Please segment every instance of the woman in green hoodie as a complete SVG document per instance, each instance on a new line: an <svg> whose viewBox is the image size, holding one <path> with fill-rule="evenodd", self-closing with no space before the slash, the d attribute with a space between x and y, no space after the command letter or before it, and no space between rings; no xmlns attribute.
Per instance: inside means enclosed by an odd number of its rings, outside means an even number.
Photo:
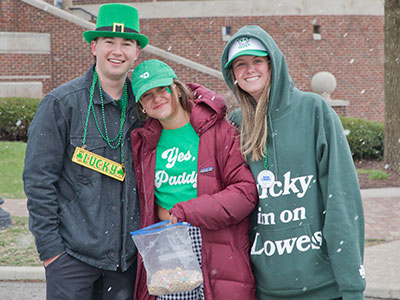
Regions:
<svg viewBox="0 0 400 300"><path fill-rule="evenodd" d="M359 186L349 147L339 117L323 98L316 94L301 91L294 87L284 56L272 38L259 26L244 26L231 38L224 49L221 61L224 79L239 101L241 108L232 113L231 119L240 128L241 150L249 164L259 190L259 203L252 216L250 231L251 258L257 283L257 296L259 300L286 299L328 300L333 299L353 300L364 299L365 275L363 264L364 234L364 218Z"/></svg>

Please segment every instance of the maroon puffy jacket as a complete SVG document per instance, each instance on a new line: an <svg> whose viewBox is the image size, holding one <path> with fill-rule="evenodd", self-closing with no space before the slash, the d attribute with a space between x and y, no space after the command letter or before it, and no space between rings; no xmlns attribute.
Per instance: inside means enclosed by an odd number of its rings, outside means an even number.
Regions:
<svg viewBox="0 0 400 300"><path fill-rule="evenodd" d="M241 156L237 131L225 118L226 107L224 99L220 96L200 85L188 84L197 98L191 112L190 122L200 138L198 156L197 183L197 198L176 204L170 211L181 221L185 221L201 229L202 239L202 268L204 280L204 294L206 300L255 300L255 281L252 271L249 256L249 215L257 204L258 196L253 176ZM143 127L135 130L131 134L134 164L141 207L141 228L145 227L159 221L154 196L154 181L156 150L162 128L158 120L149 118ZM147 293L146 274L141 257L139 257L137 277L135 289L135 299L139 300L156 299Z"/></svg>

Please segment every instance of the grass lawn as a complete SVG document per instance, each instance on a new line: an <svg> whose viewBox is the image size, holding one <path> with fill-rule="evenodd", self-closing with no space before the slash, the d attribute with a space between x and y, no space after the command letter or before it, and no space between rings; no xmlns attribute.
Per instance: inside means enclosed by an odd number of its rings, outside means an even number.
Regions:
<svg viewBox="0 0 400 300"><path fill-rule="evenodd" d="M23 190L22 174L24 162L26 143L22 142L14 142L0 141L0 168L1 172L0 189L0 198L26 198L25 194Z"/></svg>
<svg viewBox="0 0 400 300"><path fill-rule="evenodd" d="M378 170L362 169L356 169L358 175L359 174L369 174L368 178L372 180L388 179L389 175L383 171Z"/></svg>
<svg viewBox="0 0 400 300"><path fill-rule="evenodd" d="M14 216L12 219L12 227L0 231L0 266L41 266L42 264L39 259L39 257L35 246L33 237L28 228L28 217L18 217Z"/></svg>

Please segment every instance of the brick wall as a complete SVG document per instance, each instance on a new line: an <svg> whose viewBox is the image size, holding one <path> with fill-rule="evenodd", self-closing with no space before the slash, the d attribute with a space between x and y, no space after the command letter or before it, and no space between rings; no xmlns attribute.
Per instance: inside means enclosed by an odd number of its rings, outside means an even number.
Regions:
<svg viewBox="0 0 400 300"><path fill-rule="evenodd" d="M256 24L267 30L274 39L286 57L290 73L297 87L302 90L311 91L311 79L314 74L321 71L328 71L335 75L337 82L337 87L331 99L350 100L350 106L339 110L348 115L375 120L383 120L384 107L383 90L383 16L376 16L275 16L273 17L197 18L183 19L154 19L141 21L141 31L149 36L151 44L155 46L187 58L215 69L220 69L220 57L225 44L221 38L221 26L230 26L233 33L243 26L250 24ZM208 78L186 69L177 66L177 74L183 78L200 82L223 94L227 91L225 84L214 78ZM316 17L321 28L322 40L317 41L313 40L313 28L312 23Z"/></svg>
<svg viewBox="0 0 400 300"><path fill-rule="evenodd" d="M50 75L50 79L40 79L43 83L43 89L44 95L61 84L85 73L93 62L92 57L88 43L84 41L82 36L83 28L19 1L11 0L6 0L7 4L2 2L1 7L6 22L1 21L2 26L1 31L20 32L34 32L49 33L51 36L51 54L0 54L0 75L41 76ZM25 81L32 81L32 79L26 78Z"/></svg>
<svg viewBox="0 0 400 300"><path fill-rule="evenodd" d="M256 24L266 29L275 40L286 57L290 73L297 87L302 90L310 91L311 79L314 74L320 71L328 71L336 75L337 87L331 98L351 101L349 106L336 109L340 114L382 121L384 117L383 64L384 57L383 28L383 16L286 16L189 18L167 19L141 19L141 32L149 37L152 45L215 69L220 69L220 56L225 45L221 37L221 26L230 26L233 33L246 24ZM43 80L45 94L62 83L85 73L93 61L89 45L82 39L82 33L85 29L19 1L11 0L0 1L1 16L0 31L29 32L46 32L51 34L51 55L0 54L0 71L2 75L51 75L50 79ZM188 82L198 82L224 95L228 95L228 90L224 82L206 74L194 71L170 61L165 61L174 68L179 78ZM313 22L315 18L321 27L322 40L318 41L313 40ZM153 56L143 50L138 61L153 58L164 59ZM102 2L93 0L96 4Z"/></svg>
<svg viewBox="0 0 400 300"><path fill-rule="evenodd" d="M0 30L3 31L12 31L13 26L17 26L17 21L16 17L18 13L18 9L16 4L14 0L3 0L1 1L0 2Z"/></svg>

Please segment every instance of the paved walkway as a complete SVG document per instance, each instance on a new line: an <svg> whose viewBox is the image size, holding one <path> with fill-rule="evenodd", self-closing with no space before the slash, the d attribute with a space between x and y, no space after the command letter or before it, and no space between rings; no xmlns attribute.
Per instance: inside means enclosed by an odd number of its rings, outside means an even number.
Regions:
<svg viewBox="0 0 400 300"><path fill-rule="evenodd" d="M383 189L370 189L361 191L363 200L365 220L366 239L384 240L388 242L365 248L365 265L367 280L367 288L365 293L366 297L392 299L400 299L400 188L387 188ZM20 267L15 268L11 267L0 267L0 280L25 280L28 275L33 279L44 279L43 267L29 268ZM13 216L27 216L26 199L7 199L1 207Z"/></svg>
<svg viewBox="0 0 400 300"><path fill-rule="evenodd" d="M389 241L394 240L400 240L400 188L388 188L384 189L375 189L361 190L364 208L365 220L366 238L384 239Z"/></svg>
<svg viewBox="0 0 400 300"><path fill-rule="evenodd" d="M27 206L27 202L26 199L4 199L4 204L0 207L11 214L11 216L28 216Z"/></svg>

